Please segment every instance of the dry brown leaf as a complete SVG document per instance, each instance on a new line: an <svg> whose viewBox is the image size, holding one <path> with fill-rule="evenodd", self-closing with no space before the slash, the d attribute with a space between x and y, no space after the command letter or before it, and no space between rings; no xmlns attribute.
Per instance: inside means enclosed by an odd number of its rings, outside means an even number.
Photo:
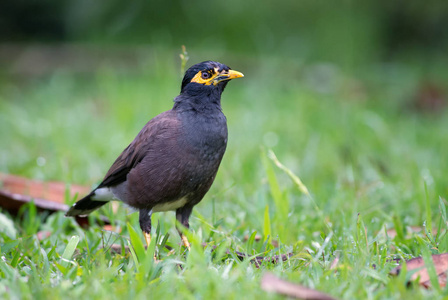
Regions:
<svg viewBox="0 0 448 300"><path fill-rule="evenodd" d="M67 186L67 184L60 182L45 182L8 174L4 174L0 173L0 206L13 213L17 211L24 204L33 200L38 208L51 211L67 210L69 208L65 204L65 196L68 188L70 197L73 197L78 194L82 195L89 192L89 187L74 185Z"/></svg>
<svg viewBox="0 0 448 300"><path fill-rule="evenodd" d="M68 185L62 182L46 182L35 180L13 175L0 173L0 207L12 214L17 214L21 206L33 201L39 211L47 211L51 213L58 211L67 211L69 207L65 203L66 193L68 189L71 199L77 195L82 195L86 194L90 191L89 187L77 185ZM88 218L76 216L76 221L82 226L88 226ZM107 224L110 222L105 218L101 218L102 222Z"/></svg>
<svg viewBox="0 0 448 300"><path fill-rule="evenodd" d="M19 194L10 192L5 190L0 190L0 207L6 210L12 214L17 214L21 206L32 201L33 201L38 209L47 211L51 212L60 211L67 211L68 207L67 205L56 202L49 201L45 199L37 198L32 197L28 195Z"/></svg>
<svg viewBox="0 0 448 300"><path fill-rule="evenodd" d="M440 287L442 287L442 288L446 286L447 278L447 274L446 272L439 275L438 274L438 279ZM431 283L429 279L428 281L419 283L426 288L427 288L431 287Z"/></svg>
<svg viewBox="0 0 448 300"><path fill-rule="evenodd" d="M82 195L87 193L90 191L90 187L77 185L68 185L62 182L46 182L35 180L13 175L0 173L1 189L14 194L26 195L35 198L45 199L49 201L64 204L65 202L65 194L68 187L69 189L70 197L73 197L77 194Z"/></svg>
<svg viewBox="0 0 448 300"><path fill-rule="evenodd" d="M406 268L408 272L412 270L418 270L411 276L410 280L415 280L419 277L419 284L429 288L430 284L430 278L426 268L425 263L422 257L418 257L406 261ZM432 257L436 273L438 276L440 286L446 286L446 275L448 268L448 253L443 253L445 254L432 255ZM391 270L390 274L394 275L398 275L401 271L402 265L401 265Z"/></svg>
<svg viewBox="0 0 448 300"><path fill-rule="evenodd" d="M261 288L268 292L273 292L292 297L299 299L329 300L333 300L336 299L326 294L309 288L286 281L283 280L270 273L265 273L261 281Z"/></svg>

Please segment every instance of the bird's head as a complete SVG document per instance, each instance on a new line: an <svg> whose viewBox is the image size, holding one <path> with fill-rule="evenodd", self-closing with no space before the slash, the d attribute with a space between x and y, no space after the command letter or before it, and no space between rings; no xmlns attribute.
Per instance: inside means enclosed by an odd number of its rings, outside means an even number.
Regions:
<svg viewBox="0 0 448 300"><path fill-rule="evenodd" d="M242 73L232 70L227 66L218 62L210 61L205 61L194 65L187 70L185 74L182 82L181 93L188 92L197 92L207 90L211 91L214 90L219 92L219 95L222 92L229 80L244 77Z"/></svg>

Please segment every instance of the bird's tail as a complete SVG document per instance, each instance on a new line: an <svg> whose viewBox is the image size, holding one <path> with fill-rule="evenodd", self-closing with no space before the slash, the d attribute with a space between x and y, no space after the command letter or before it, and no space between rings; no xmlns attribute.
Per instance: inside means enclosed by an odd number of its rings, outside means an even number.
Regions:
<svg viewBox="0 0 448 300"><path fill-rule="evenodd" d="M97 209L107 203L109 201L100 201L92 200L91 197L96 194L93 190L90 194L78 201L67 211L66 216L71 216L86 215Z"/></svg>

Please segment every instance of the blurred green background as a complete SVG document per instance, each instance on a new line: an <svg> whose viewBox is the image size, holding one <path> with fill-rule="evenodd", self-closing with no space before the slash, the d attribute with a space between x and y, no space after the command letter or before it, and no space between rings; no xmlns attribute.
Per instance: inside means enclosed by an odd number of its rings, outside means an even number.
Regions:
<svg viewBox="0 0 448 300"><path fill-rule="evenodd" d="M88 1L21 0L0 2L0 172L20 175L35 179L60 181L94 186L100 181L111 164L150 118L172 107L172 99L179 93L181 77L179 53L185 44L190 57L187 67L203 60L217 60L245 74L245 78L230 82L221 101L229 124L229 145L214 185L194 211L191 223L199 241L224 245L253 254L268 251L277 254L292 251L303 256L280 266L265 265L260 269L242 267L227 269L230 259L214 262L218 273L205 280L203 270L187 266L185 291L205 296L250 293L261 293L253 279L266 270L289 271L280 275L348 299L400 298L436 295L438 291L413 293L388 277L393 258L421 256L422 251L448 252L448 242L443 211L448 191L448 111L448 5L446 1L396 1L374 0L352 1L118 1ZM42 241L49 247L58 243L60 253L75 230L96 253L102 228L94 227L85 232L60 213L27 226L32 221L14 219L19 236L32 236L43 228L54 232L52 242ZM311 197L304 196L290 178L267 158L267 149L272 149L283 164L300 177L311 193ZM122 230L120 238L127 239L126 221L138 228L137 214L127 215L122 209L114 216L109 205L101 210ZM153 215L162 233L169 232L171 246L179 242L172 213ZM280 248L264 244L245 246L244 237L256 232L280 241ZM427 231L437 227L446 235L409 237L407 228L423 225ZM74 268L69 284L54 291L49 280L31 287L45 295L45 287L65 296L77 274ZM402 228L397 238L380 235L384 228ZM328 269L332 260L340 255L342 266L336 273ZM90 291L90 277L77 292ZM174 279L183 275L172 268L169 273ZM223 267L230 276L231 280L221 280ZM143 284L136 290L144 291L155 286ZM160 288L158 294L167 296L167 288ZM133 289L119 289L123 297ZM80 262L92 267L89 258ZM104 273L112 277L104 262ZM186 258L176 252L178 261ZM378 268L364 269L374 263ZM107 286L100 293L108 294Z"/></svg>
<svg viewBox="0 0 448 300"><path fill-rule="evenodd" d="M34 42L47 44L70 43L91 43L107 47L112 44L124 46L161 45L170 48L185 44L192 53L203 51L210 53L252 56L265 55L293 59L302 63L313 61L329 61L345 68L353 68L360 64L378 62L403 61L407 59L415 59L427 62L446 57L445 52L448 45L448 32L447 4L443 1L387 1L383 0L343 1L240 1L232 0L219 2L197 1L192 3L183 1L133 1L129 3L122 1L55 1L51 0L31 1L20 0L1 3L0 15L0 38L2 42Z"/></svg>
<svg viewBox="0 0 448 300"><path fill-rule="evenodd" d="M345 180L365 180L369 184L382 176L401 182L411 172L402 167L417 164L412 181L417 193L421 192L421 173L440 173L447 164L447 156L442 154L447 144L446 119L448 60L448 11L445 2L391 1L248 1L196 2L174 1L48 1L3 1L0 11L0 74L1 142L0 171L41 179L95 185L112 162L150 117L170 108L180 86L180 46L185 44L190 55L189 65L208 59L220 61L246 74L244 80L233 82L224 95L223 106L229 120L230 143L215 193L235 193L234 198L242 197L240 193L256 194L263 182L260 146L274 149L281 159L307 182L313 192L328 200ZM439 178L436 195L447 191L446 180ZM364 167L373 169L376 176L366 172ZM356 172L368 177L356 177Z"/></svg>
<svg viewBox="0 0 448 300"><path fill-rule="evenodd" d="M287 166L300 175L321 203L329 203L340 186L352 181L356 195L363 184L374 185L386 178L400 184L413 172L410 195L402 193L402 201L415 202L414 196L422 192L422 174L441 174L448 161L443 151L448 143L446 120L448 58L446 51L448 44L448 9L443 1L424 2L355 1L228 1L224 2L146 1L45 1L10 1L1 3L0 85L1 141L0 171L41 179L93 185L99 181L113 160L151 117L170 108L180 86L180 46L185 44L191 57L187 66L208 59L220 61L245 74L244 80L233 82L223 98L223 108L229 120L230 142L212 197L222 197L244 202L247 197L266 197L259 189L266 186L259 146L273 149ZM378 196L386 202L375 202L383 208L394 205L386 189L380 189ZM446 193L448 184L436 175L436 195ZM410 209L410 214L421 220L418 211ZM359 205L372 206L372 198ZM292 201L299 209L305 204ZM283 178L281 183L288 187L289 181ZM264 208L265 198L258 207Z"/></svg>

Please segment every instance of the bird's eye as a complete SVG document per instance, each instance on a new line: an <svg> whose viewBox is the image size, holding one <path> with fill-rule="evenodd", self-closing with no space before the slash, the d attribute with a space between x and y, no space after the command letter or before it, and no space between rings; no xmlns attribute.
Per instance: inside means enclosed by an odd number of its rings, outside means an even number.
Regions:
<svg viewBox="0 0 448 300"><path fill-rule="evenodd" d="M201 75L202 79L209 79L211 75L209 74L211 73L206 72L202 72Z"/></svg>

